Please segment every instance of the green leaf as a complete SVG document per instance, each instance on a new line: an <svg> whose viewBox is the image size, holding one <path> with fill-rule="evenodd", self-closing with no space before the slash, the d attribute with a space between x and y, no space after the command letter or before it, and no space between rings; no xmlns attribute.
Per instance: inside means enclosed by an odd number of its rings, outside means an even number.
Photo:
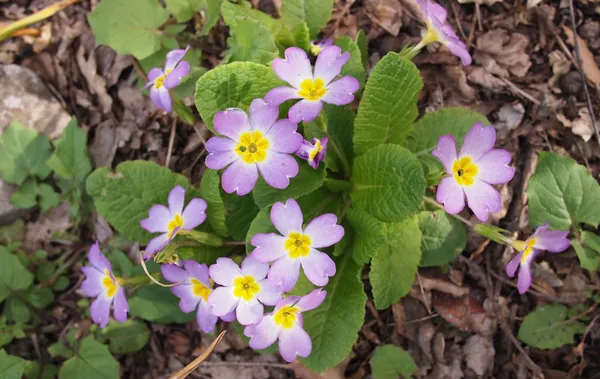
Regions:
<svg viewBox="0 0 600 379"><path fill-rule="evenodd" d="M15 356L9 355L2 349L0 349L0 371L3 379L21 379L25 368L25 363L26 361L21 358Z"/></svg>
<svg viewBox="0 0 600 379"><path fill-rule="evenodd" d="M228 194L221 190L221 197L224 201L225 207L225 213L227 229L234 240L241 241L245 240L249 228L252 222L260 210L255 203L252 194L249 194L245 196L239 196L236 194Z"/></svg>
<svg viewBox="0 0 600 379"><path fill-rule="evenodd" d="M199 12L202 6L203 0L165 0L166 7L168 11L172 14L179 23L187 22L192 18L193 14Z"/></svg>
<svg viewBox="0 0 600 379"><path fill-rule="evenodd" d="M321 187L325 178L325 169L322 165L317 169L313 169L303 160L296 158L299 165L299 172L296 177L290 179L290 184L286 189L280 190L269 186L261 177L258 181L252 192L255 202L261 209L271 205L279 201L285 201L291 198L295 199L301 196L309 193Z"/></svg>
<svg viewBox="0 0 600 379"><path fill-rule="evenodd" d="M200 77L204 75L208 70L203 67L191 67L189 74L183 78L180 83L173 91L176 97L180 99L184 99L188 97L191 97L195 94L196 84ZM185 115L187 121L185 122L192 126L195 121L196 117L192 111L185 105L182 101L181 103L183 107L179 111ZM183 59L187 61L191 61L191 59ZM188 54L193 51L198 51L196 50L191 50Z"/></svg>
<svg viewBox="0 0 600 379"><path fill-rule="evenodd" d="M394 53L388 53L377 64L373 69L366 85L355 122L354 139L354 146L356 154L361 154L374 147L385 143L400 144L413 132L413 123L418 115L417 100L420 91L423 85L419 71L413 63Z"/></svg>
<svg viewBox="0 0 600 379"><path fill-rule="evenodd" d="M244 17L245 16L257 21L262 25L266 27L275 35L282 26L279 20L275 19L267 14L255 9L245 7L241 5L236 5L225 0L222 4L221 9L222 15L226 25L231 28L235 26L240 17Z"/></svg>
<svg viewBox="0 0 600 379"><path fill-rule="evenodd" d="M328 104L324 104L324 109L327 119L327 129L329 134L328 149L328 153L326 156L326 161L330 167L331 165L330 161L335 160L337 167L343 168L342 164L339 160L340 154L344 156L350 166L352 165L354 155L352 138L354 129L355 113L351 111L349 105L343 106L337 106Z"/></svg>
<svg viewBox="0 0 600 379"><path fill-rule="evenodd" d="M28 289L33 282L33 275L26 270L17 257L9 253L4 247L0 246L0 266L0 304L8 296L9 292L24 290Z"/></svg>
<svg viewBox="0 0 600 379"><path fill-rule="evenodd" d="M463 251L466 246L467 240L467 234L462 223L442 210L438 210L433 212L427 211L419 213L418 217L419 227L422 237L422 241L421 245L422 255L420 265L422 267L438 266L450 263Z"/></svg>
<svg viewBox="0 0 600 379"><path fill-rule="evenodd" d="M355 263L350 253L346 253L335 260L337 271L335 276L330 279L328 285L323 288L327 291L327 296L321 306L312 311L304 313L304 327L312 339L312 354L307 358L302 360L303 364L312 371L321 372L335 366L349 355L355 342L358 338L358 334L364 322L365 308L367 299L360 276L363 267Z"/></svg>
<svg viewBox="0 0 600 379"><path fill-rule="evenodd" d="M359 81L361 89L364 86L366 73L362 60L361 52L358 46L355 41L348 37L343 37L337 38L334 44L342 49L342 52L346 52L346 51L350 53L350 58L348 62L342 67L341 75L347 75L351 76L355 78Z"/></svg>
<svg viewBox="0 0 600 379"><path fill-rule="evenodd" d="M26 337L24 331L25 325L20 320L15 323L7 324L6 321L6 317L2 316L0 318L0 347L7 345L14 339L21 339Z"/></svg>
<svg viewBox="0 0 600 379"><path fill-rule="evenodd" d="M50 364L46 364L42 366L37 362L33 361L26 361L24 375L26 379L55 379L58 374L58 369L56 365Z"/></svg>
<svg viewBox="0 0 600 379"><path fill-rule="evenodd" d="M82 182L92 169L87 150L87 133L82 129L77 126L77 120L73 117L59 139L54 142L55 150L46 164L59 176L66 179L76 179Z"/></svg>
<svg viewBox="0 0 600 379"><path fill-rule="evenodd" d="M153 162L137 160L121 163L113 173L106 167L97 169L88 177L86 185L87 191L93 199L98 212L106 218L114 228L129 238L142 244L147 244L153 235L141 228L139 222L148 216L149 209L156 204L167 204L168 194L174 186L180 185L185 188L188 184L188 179L181 175L173 173L168 169ZM188 190L188 195L192 192Z"/></svg>
<svg viewBox="0 0 600 379"><path fill-rule="evenodd" d="M57 342L57 343L50 345L48 349L48 352L52 358L62 357L63 358L68 359L72 357L73 355L73 351L66 346L65 343L61 342Z"/></svg>
<svg viewBox="0 0 600 379"><path fill-rule="evenodd" d="M282 19L285 24L290 25L294 27L299 24L306 22L310 32L310 38L312 39L316 38L319 33L331 18L333 6L333 0L285 0L282 2L281 13Z"/></svg>
<svg viewBox="0 0 600 379"><path fill-rule="evenodd" d="M16 121L12 121L8 126L0 137L0 173L3 180L9 183L21 185L26 178L36 176L40 179L44 179L50 174L51 169L45 164L51 153L51 146L47 137L34 129L26 127Z"/></svg>
<svg viewBox="0 0 600 379"><path fill-rule="evenodd" d="M215 263L218 258L224 256L228 256L231 252L232 248L231 246L217 247L201 245L196 246L182 246L177 249L177 253L181 260L191 259L195 260L200 263L203 263L209 265Z"/></svg>
<svg viewBox="0 0 600 379"><path fill-rule="evenodd" d="M371 260L373 253L385 243L386 243L387 237L385 230L385 224L372 216L368 213L358 208L351 208L347 215L347 219L355 231L354 244L352 252L354 260L361 265L366 264Z"/></svg>
<svg viewBox="0 0 600 379"><path fill-rule="evenodd" d="M598 271L600 268L600 255L596 252L586 246L583 246L580 242L575 239L571 239L571 243L577 255L580 262L580 266L584 269L591 271Z"/></svg>
<svg viewBox="0 0 600 379"><path fill-rule="evenodd" d="M230 36L228 40L229 51L227 52L226 61L230 62L239 61L244 61L267 64L280 55L273 36L269 29L258 22L248 17L244 17L236 21L235 25L230 28Z"/></svg>
<svg viewBox="0 0 600 379"><path fill-rule="evenodd" d="M60 201L60 195L55 191L53 187L45 183L41 183L38 188L40 199L40 206L43 213L54 207L58 205Z"/></svg>
<svg viewBox="0 0 600 379"><path fill-rule="evenodd" d="M136 352L142 349L148 343L151 336L151 332L143 322L129 319L122 323L111 321L107 327L100 332L101 336L107 338L109 342L109 347L112 354L127 354Z"/></svg>
<svg viewBox="0 0 600 379"><path fill-rule="evenodd" d="M247 112L252 100L263 97L271 89L278 86L282 83L276 76L270 67L249 62L236 62L219 66L203 75L197 82L195 98L195 104L202 118L211 131L215 132L213 121L215 114L228 108L240 108Z"/></svg>
<svg viewBox="0 0 600 379"><path fill-rule="evenodd" d="M251 243L251 238L255 235L259 233L278 233L277 229L273 225L270 218L270 208L267 207L261 210L256 216L250 225L247 233L246 240L246 251L249 255L254 249Z"/></svg>
<svg viewBox="0 0 600 379"><path fill-rule="evenodd" d="M217 171L211 170L206 170L203 175L200 185L200 193L203 199L207 202L208 206L206 210L207 220L213 231L218 235L222 237L227 237L227 231L225 215L225 206L220 194L220 179Z"/></svg>
<svg viewBox="0 0 600 379"><path fill-rule="evenodd" d="M62 275L57 278L52 287L52 290L58 292L63 291L67 289L70 283L68 277Z"/></svg>
<svg viewBox="0 0 600 379"><path fill-rule="evenodd" d="M108 45L120 54L131 54L139 59L143 59L160 50L161 44L161 34L158 29L169 19L169 12L161 6L159 2L154 0L129 0L125 2L118 0L103 0L88 16L88 20L98 43Z"/></svg>
<svg viewBox="0 0 600 379"><path fill-rule="evenodd" d="M83 339L79 345L76 354L65 362L61 368L59 374L59 379L85 378L88 379L116 379L120 377L120 373L119 362L112 357L107 346L100 343L94 340L93 336L88 336Z"/></svg>
<svg viewBox="0 0 600 379"><path fill-rule="evenodd" d="M21 298L23 298L34 307L41 310L45 309L48 306L54 301L54 294L50 288L41 288L37 289L32 289L28 291L20 296L11 296L6 300L5 309L7 320L17 322L27 323L36 315L29 304L28 306Z"/></svg>
<svg viewBox="0 0 600 379"><path fill-rule="evenodd" d="M351 197L356 207L364 210L384 222L397 222L401 221L417 211L422 203L426 185L421 166L413 155L407 149L394 145L383 145L370 150L354 160L352 181L356 189L351 193Z"/></svg>
<svg viewBox="0 0 600 379"><path fill-rule="evenodd" d="M570 344L574 342L574 335L585 332L585 324L578 321L566 321L568 310L566 306L559 304L550 304L543 306L539 306L532 312L525 317L519 329L517 338L528 345L542 349L552 349L560 347L566 344Z"/></svg>
<svg viewBox="0 0 600 379"><path fill-rule="evenodd" d="M195 319L195 312L185 314L178 307L179 299L171 293L169 289L153 285L155 286L146 286L142 288L133 296L129 300L130 311L131 315L156 323L164 324L175 323L185 323Z"/></svg>
<svg viewBox="0 0 600 379"><path fill-rule="evenodd" d="M589 247L595 251L600 254L600 236L591 232L585 231L584 230L581 234L582 243Z"/></svg>
<svg viewBox="0 0 600 379"><path fill-rule="evenodd" d="M411 378L413 373L417 371L418 368L409 353L398 347L393 345L386 345L382 346L377 346L370 362L373 379L390 379L402 377L405 378Z"/></svg>
<svg viewBox="0 0 600 379"><path fill-rule="evenodd" d="M360 50L361 54L361 58L363 65L363 67L366 71L368 68L368 40L364 31L364 30L360 29L356 37L356 43Z"/></svg>
<svg viewBox="0 0 600 379"><path fill-rule="evenodd" d="M200 36L206 36L210 31L218 22L221 10L221 7L223 0L203 0L202 8L205 12L206 18L205 24L200 32Z"/></svg>
<svg viewBox="0 0 600 379"><path fill-rule="evenodd" d="M34 207L37 203L37 199L38 187L36 182L32 180L28 180L15 191L12 195L10 201L13 205L19 208L30 208Z"/></svg>
<svg viewBox="0 0 600 379"><path fill-rule="evenodd" d="M542 152L535 172L530 179L527 191L529 202L529 217L531 227L551 222L551 228L561 230L567 230L573 225L584 223L596 227L600 222L600 187L597 181L592 177L584 166L578 164L571 158L547 152Z"/></svg>
<svg viewBox="0 0 600 379"><path fill-rule="evenodd" d="M386 243L376 250L371 261L371 268L369 276L372 288L375 305L377 309L385 309L398 301L409 292L415 277L421 257L421 237L417 217L413 217L401 223L385 224Z"/></svg>
<svg viewBox="0 0 600 379"><path fill-rule="evenodd" d="M303 212L304 219L306 223L320 215L327 213L332 213L336 215L341 219L343 206L342 201L342 194L333 192L323 187L321 187L316 190L308 194L302 196L297 199L299 205Z"/></svg>

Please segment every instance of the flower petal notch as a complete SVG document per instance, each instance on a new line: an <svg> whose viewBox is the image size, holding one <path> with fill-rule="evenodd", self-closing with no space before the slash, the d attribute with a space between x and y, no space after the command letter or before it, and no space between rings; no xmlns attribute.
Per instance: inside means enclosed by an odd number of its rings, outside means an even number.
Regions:
<svg viewBox="0 0 600 379"><path fill-rule="evenodd" d="M288 100L297 99L302 99L291 107L288 114L289 119L294 123L309 122L317 118L323 109L323 102L336 105L345 105L351 103L354 99L354 94L360 87L359 81L350 76L344 76L334 81L350 58L350 52L342 53L341 48L337 46L329 46L322 49L319 53L313 71L308 56L302 49L295 47L288 48L285 52L285 59L277 58L273 62L273 68L278 77L291 85L291 87L277 87L268 92L264 98L267 103L277 106Z"/></svg>
<svg viewBox="0 0 600 379"><path fill-rule="evenodd" d="M437 149L433 151L432 155L439 159L444 166L448 176L443 178L437 190L436 197L437 201L444 204L445 210L451 214L457 214L465 208L465 195L468 205L478 219L484 222L488 219L489 213L495 213L501 210L501 197L499 192L491 186L495 184L503 184L508 182L514 177L514 168L508 165L512 158L508 151L501 149L493 149L496 139L496 132L492 126L484 127L478 121L470 130L465 137L464 142L459 155L457 152L455 139L448 135L439 138Z"/></svg>
<svg viewBox="0 0 600 379"><path fill-rule="evenodd" d="M332 246L339 242L344 235L344 228L337 224L337 217L333 214L324 214L312 220L306 227L302 229L303 221L303 214L297 202L290 198L286 203L278 202L273 205L270 216L273 224L280 234L272 233L265 234L261 233L254 235L251 240L251 244L256 247L250 256L262 262L274 262L268 274L268 278L273 284L281 286L284 292L291 291L298 279L301 266L307 278L317 286L325 286L329 280L336 272L335 262L326 254L316 249Z"/></svg>
<svg viewBox="0 0 600 379"><path fill-rule="evenodd" d="M519 267L517 287L520 294L526 293L532 284L531 266L537 256L538 256L544 251L555 253L563 252L570 246L570 242L567 237L569 233L568 231L549 231L550 222L538 227L532 236L525 241L514 240L511 245L519 252L506 266L506 272L509 277L514 277Z"/></svg>
<svg viewBox="0 0 600 379"><path fill-rule="evenodd" d="M113 275L111 263L101 252L97 241L90 249L88 253L88 258L90 265L81 268L86 278L82 283L81 288L84 294L89 297L95 298L91 305L91 315L93 322L97 324L102 328L106 327L110 320L110 308L113 307L113 314L115 319L120 322L125 322L129 308L124 289L119 282L121 281Z"/></svg>
<svg viewBox="0 0 600 379"><path fill-rule="evenodd" d="M323 139L314 138L312 143L306 140L304 140L302 144L295 154L299 157L307 161L310 167L317 169L321 161L325 159L327 152L328 137L321 138Z"/></svg>
<svg viewBox="0 0 600 379"><path fill-rule="evenodd" d="M170 51L166 56L166 60L164 70L157 68L151 69L148 73L148 82L144 88L150 88L150 98L155 107L167 112L172 112L172 101L169 90L176 87L180 82L182 78L188 75L190 71L190 67L189 63L182 60L189 49L189 45L186 49L178 49Z"/></svg>
<svg viewBox="0 0 600 379"><path fill-rule="evenodd" d="M302 313L316 308L321 305L326 296L326 291L320 289L316 289L304 297L292 296L287 297L276 305L272 313L266 314L258 324L247 326L244 331L245 335L250 338L249 345L252 348L261 350L271 346L277 339L279 351L284 360L288 362L293 362L297 356L305 358L309 356L312 350L312 342L310 337L307 332L303 329L302 322Z"/></svg>
<svg viewBox="0 0 600 379"><path fill-rule="evenodd" d="M284 189L290 184L290 178L295 178L299 171L298 162L290 155L296 152L302 143L302 136L296 132L297 124L287 119L277 120L279 112L278 106L271 106L261 99L256 99L251 103L248 116L243 110L236 108L231 108L216 114L214 120L214 126L216 130L222 137L211 137L205 146L209 154L206 159L206 166L215 170L225 169L222 176L222 187L228 193L236 193L241 196L248 194L254 187L260 174L269 186L279 189Z"/></svg>
<svg viewBox="0 0 600 379"><path fill-rule="evenodd" d="M146 247L145 252L150 255L153 255L166 247L175 237L182 230L193 230L205 221L206 215L207 203L203 199L197 198L192 199L184 209L185 199L185 189L180 186L176 186L170 192L168 198L168 207L161 204L155 205L150 209L148 218L141 220L140 225L146 230L151 233L162 233L150 241Z"/></svg>

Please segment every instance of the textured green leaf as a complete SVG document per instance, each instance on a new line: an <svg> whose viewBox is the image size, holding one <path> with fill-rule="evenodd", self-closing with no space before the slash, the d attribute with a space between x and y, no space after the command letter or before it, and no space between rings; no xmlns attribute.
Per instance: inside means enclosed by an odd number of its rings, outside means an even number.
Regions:
<svg viewBox="0 0 600 379"><path fill-rule="evenodd" d="M45 183L41 183L38 188L38 192L40 197L40 206L43 213L50 209L58 205L60 201L60 196L50 185Z"/></svg>
<svg viewBox="0 0 600 379"><path fill-rule="evenodd" d="M220 179L217 171L211 170L206 170L203 175L200 185L200 193L208 205L206 212L207 216L207 221L211 227L214 233L222 237L227 237L227 231L225 215L225 206L220 194Z"/></svg>
<svg viewBox="0 0 600 379"><path fill-rule="evenodd" d="M312 352L310 356L302 361L305 366L313 371L322 372L335 366L349 355L364 321L366 297L360 277L362 266L355 263L349 252L336 259L337 272L335 276L330 279L328 285L323 288L327 291L327 296L321 306L312 311L304 313L304 327L312 339Z"/></svg>
<svg viewBox="0 0 600 379"><path fill-rule="evenodd" d="M575 251L577 255L580 262L580 266L584 269L591 271L598 271L600 268L600 254L588 247L583 245L575 239L571 239L571 244Z"/></svg>
<svg viewBox="0 0 600 379"><path fill-rule="evenodd" d="M115 321L111 321L107 327L100 332L101 336L108 339L110 351L114 354L127 354L136 352L142 349L148 343L151 336L151 332L143 322L129 319L122 323Z"/></svg>
<svg viewBox="0 0 600 379"><path fill-rule="evenodd" d="M355 153L361 154L374 147L385 143L400 144L413 132L413 123L418 115L417 100L420 91L423 85L419 71L413 63L394 53L388 53L377 64L373 69L366 85L355 122L354 139L354 145Z"/></svg>
<svg viewBox="0 0 600 379"><path fill-rule="evenodd" d="M33 282L33 275L26 270L17 257L9 253L7 249L1 246L0 247L0 267L0 304L8 295L12 291L26 290Z"/></svg>
<svg viewBox="0 0 600 379"><path fill-rule="evenodd" d="M255 247L251 243L251 238L255 235L259 233L275 233L280 234L277 230L273 225L270 218L270 206L261 210L256 216L250 225L246 237L246 250L247 254L251 254Z"/></svg>
<svg viewBox="0 0 600 379"><path fill-rule="evenodd" d="M63 365L59 373L59 379L71 379L75 378L98 379L118 379L120 376L119 362L112 357L107 346L100 343L94 340L93 336L88 336L83 339L79 345L75 356L67 360Z"/></svg>
<svg viewBox="0 0 600 379"><path fill-rule="evenodd" d="M247 112L252 100L263 97L271 89L278 86L282 83L276 76L271 68L251 62L236 62L219 66L203 75L197 82L195 101L196 106L202 118L211 131L215 132L213 125L213 121L215 114L228 108L240 108Z"/></svg>
<svg viewBox="0 0 600 379"><path fill-rule="evenodd" d="M298 175L294 178L290 178L290 185L286 188L281 190L271 187L261 178L258 181L252 192L255 202L261 209L271 205L279 201L285 201L291 198L295 199L301 196L309 193L321 187L325 178L325 170L322 165L317 169L313 169L304 161L296 158L300 167Z"/></svg>
<svg viewBox="0 0 600 379"><path fill-rule="evenodd" d="M245 7L241 5L236 5L228 1L223 1L221 8L222 15L227 26L234 27L239 19L239 17L248 17L258 22L269 29L275 35L282 26L279 20L275 19L267 14L255 9Z"/></svg>
<svg viewBox="0 0 600 379"><path fill-rule="evenodd" d="M418 214L419 227L422 237L421 249L422 255L420 265L422 267L437 266L447 264L451 262L466 248L467 236L464 226L457 220L442 210L438 210L433 212L427 211L422 212Z"/></svg>
<svg viewBox="0 0 600 379"><path fill-rule="evenodd" d="M15 191L12 195L10 201L13 205L19 208L30 208L34 207L37 203L38 186L36 182L32 180L28 180Z"/></svg>
<svg viewBox="0 0 600 379"><path fill-rule="evenodd" d="M87 133L77 126L77 120L73 118L59 139L54 142L55 150L46 164L59 176L66 179L70 179L74 178L82 182L92 169L92 167L87 152Z"/></svg>
<svg viewBox="0 0 600 379"><path fill-rule="evenodd" d="M351 167L353 160L354 154L352 141L354 128L355 113L350 110L350 106L339 106L324 104L324 109L327 119L327 128L330 138L328 144L328 153L326 156L326 162L328 162L328 167L331 166L330 161L338 161L337 166L341 169L342 165L339 161L339 157L343 155Z"/></svg>
<svg viewBox="0 0 600 379"><path fill-rule="evenodd" d="M422 203L426 184L421 166L416 159L408 150L396 145L383 145L370 150L363 155L356 158L354 162L352 181L356 189L351 193L351 197L356 207L364 210L380 220L387 222L399 222L417 211Z"/></svg>
<svg viewBox="0 0 600 379"><path fill-rule="evenodd" d="M5 304L5 311L8 322L9 321L28 323L36 315L30 306L32 306L40 310L44 309L54 302L54 294L50 288L40 288L38 289L31 289L25 292L20 296L9 296ZM23 298L31 305L28 305L21 299Z"/></svg>
<svg viewBox="0 0 600 379"><path fill-rule="evenodd" d="M267 64L280 55L278 49L275 43L273 33L267 27L263 26L258 22L248 17L244 17L237 20L234 26L230 28L230 36L228 40L229 51L227 53L226 60L230 62L239 61L244 61Z"/></svg>
<svg viewBox="0 0 600 379"><path fill-rule="evenodd" d="M333 0L283 0L281 10L282 19L285 24L293 26L306 22L310 32L310 38L312 39L316 38L319 33L331 18L333 6Z"/></svg>
<svg viewBox="0 0 600 379"><path fill-rule="evenodd" d="M162 324L177 323L185 323L195 319L195 312L185 314L178 307L179 299L171 293L169 289L154 285L152 286L146 286L142 288L133 296L128 299L130 308L131 315L156 323Z"/></svg>
<svg viewBox="0 0 600 379"><path fill-rule="evenodd" d="M386 243L387 237L385 230L385 224L372 216L368 213L358 208L351 208L347 215L347 220L352 226L355 232L353 251L352 251L355 261L360 264L367 264L371 259L376 250Z"/></svg>
<svg viewBox="0 0 600 379"><path fill-rule="evenodd" d="M25 368L25 363L26 361L21 358L15 356L9 355L2 349L0 349L0 373L3 379L21 379Z"/></svg>
<svg viewBox="0 0 600 379"><path fill-rule="evenodd" d="M535 172L530 179L527 191L529 202L529 217L531 226L535 226L550 222L552 229L567 230L573 225L584 223L597 227L600 222L600 187L597 181L592 177L584 166L578 164L571 158L547 152L542 152Z"/></svg>
<svg viewBox="0 0 600 379"><path fill-rule="evenodd" d="M41 179L45 179L50 174L51 170L46 164L47 159L51 156L51 146L47 137L34 129L26 127L16 121L12 121L8 126L4 132L0 137L0 173L3 180L13 184L22 184L28 176L36 176Z"/></svg>
<svg viewBox="0 0 600 379"><path fill-rule="evenodd" d="M196 246L182 246L177 249L177 253L181 260L191 259L195 260L200 263L210 265L216 262L219 257L226 256L230 255L232 248L231 246L216 247L203 245L198 245Z"/></svg>
<svg viewBox="0 0 600 379"><path fill-rule="evenodd" d="M566 306L559 304L550 304L543 306L539 306L532 312L525 317L519 329L517 337L518 339L531 346L542 349L552 349L560 347L566 344L570 344L574 342L574 335L585 332L585 324L578 321L574 321L566 322L568 310Z"/></svg>
<svg viewBox="0 0 600 379"><path fill-rule="evenodd" d="M361 88L364 86L366 73L362 60L361 52L358 46L355 41L348 37L343 37L336 39L335 44L341 48L343 53L347 51L350 53L350 58L348 62L342 67L341 75L347 75L351 76L355 78L359 81Z"/></svg>
<svg viewBox="0 0 600 379"><path fill-rule="evenodd" d="M372 287L375 305L377 309L385 309L398 301L409 292L415 277L421 257L421 233L419 229L418 220L416 216L400 223L385 224L386 243L375 251L371 261L371 268L369 276Z"/></svg>
<svg viewBox="0 0 600 379"><path fill-rule="evenodd" d="M239 241L245 240L249 228L252 222L258 213L259 209L254 202L252 194L249 194L245 196L239 196L235 194L228 194L221 190L221 196L224 201L225 207L226 224L229 232L233 239Z"/></svg>
<svg viewBox="0 0 600 379"><path fill-rule="evenodd" d="M324 187L321 187L314 191L298 198L297 201L303 212L304 219L306 223L320 215L327 213L332 213L336 215L341 219L343 207L342 200L342 194L330 191Z"/></svg>
<svg viewBox="0 0 600 379"><path fill-rule="evenodd" d="M161 36L158 29L169 19L169 12L161 6L159 2L154 0L129 0L125 2L118 0L102 0L88 16L88 20L98 43L108 45L120 54L131 54L140 60L161 49Z"/></svg>
<svg viewBox="0 0 600 379"><path fill-rule="evenodd" d="M381 346L377 346L370 362L373 379L392 379L401 377L406 378L411 378L413 373L417 371L418 368L409 353L398 347L393 345L385 345Z"/></svg>
<svg viewBox="0 0 600 379"><path fill-rule="evenodd" d="M360 29L356 37L356 43L360 50L361 54L361 59L365 70L368 71L368 40L364 31L364 30Z"/></svg>
<svg viewBox="0 0 600 379"><path fill-rule="evenodd" d="M117 166L116 171L112 172L107 168L98 168L88 177L86 185L87 191L93 199L98 212L106 218L114 228L129 238L142 244L147 244L153 235L141 228L139 222L148 216L149 209L156 204L167 204L168 194L174 186L180 185L185 188L188 184L188 180L183 176L172 172L168 169L153 162L137 160L124 162ZM187 192L188 197L192 191Z"/></svg>

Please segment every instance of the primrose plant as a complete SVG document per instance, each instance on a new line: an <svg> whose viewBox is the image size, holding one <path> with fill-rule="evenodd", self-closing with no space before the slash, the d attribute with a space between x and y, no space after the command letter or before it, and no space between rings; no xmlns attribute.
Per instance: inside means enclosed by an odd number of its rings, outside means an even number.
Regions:
<svg viewBox="0 0 600 379"><path fill-rule="evenodd" d="M483 223L471 226L470 211L481 223L493 219L502 208L502 198L496 186L507 184L515 175L510 152L496 147L496 133L485 116L462 108L441 109L418 118L417 98L423 85L419 71L410 60L428 44L450 50L464 66L472 62L466 45L460 41L448 23L446 10L430 0L418 0L425 22L422 41L397 53L389 52L367 73L366 34L318 42L317 36L332 13L312 19L291 12L291 0L283 0L281 20L225 0L219 10L231 32L224 62L209 71L200 68L197 51L189 47L167 51L115 46L117 51L135 54L142 68L166 55L164 69L154 68L147 74L150 97L157 108L194 125L194 116L185 106L180 92L195 82L194 102L201 118L214 135L206 143L205 167L198 188L186 178L152 162L132 161L120 164L114 172L99 167L86 182L97 209L118 232L146 247L140 253L141 270L112 266L95 244L90 251L83 294L96 298L91 307L92 320L105 328L112 307L115 321L123 322L127 316L163 323L196 321L200 330L210 333L221 328L217 320L240 323L240 330L254 349L276 349L287 362L301 356L306 367L321 372L338 364L349 355L364 321L366 298L363 281L367 273L375 306L384 310L409 293L419 267L448 265L466 245L465 225L490 239L515 248L518 252L505 268L511 278L519 267L518 292L524 294L533 283L531 266L542 251L559 252L569 248L569 230L576 230L577 245L584 249L582 224L599 225L599 184L575 162L554 155L544 156L529 186L530 219L536 233L524 242L508 237L508 231ZM542 189L555 183L556 167L564 167L563 174L574 175L585 189L559 209ZM95 29L102 11L117 0L104 0L89 19ZM573 198L561 183L554 193Z"/></svg>

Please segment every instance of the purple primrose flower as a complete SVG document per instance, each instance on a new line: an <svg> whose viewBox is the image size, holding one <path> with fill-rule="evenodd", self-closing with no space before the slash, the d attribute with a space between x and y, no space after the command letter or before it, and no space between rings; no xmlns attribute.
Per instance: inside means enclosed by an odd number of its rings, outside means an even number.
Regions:
<svg viewBox="0 0 600 379"><path fill-rule="evenodd" d="M490 213L495 213L501 210L501 194L491 185L507 183L514 177L514 168L508 166L512 158L508 151L501 149L493 149L496 138L496 132L492 126L484 127L478 121L470 130L465 137L459 155L457 155L456 140L450 135L439 137L437 149L431 153L442 162L448 175L441 182L437 190L436 200L444 205L446 211L451 214L457 214L465 208L465 195L469 206L479 220L486 222Z"/></svg>
<svg viewBox="0 0 600 379"><path fill-rule="evenodd" d="M250 106L249 117L243 110L236 108L231 108L216 114L214 120L214 126L217 132L224 137L211 137L205 146L209 154L206 159L206 166L217 171L227 167L222 176L222 187L228 193L236 192L241 196L245 195L253 189L258 179L259 172L267 184L278 189L286 188L290 182L290 178L297 176L299 169L298 162L290 155L297 151L302 143L302 136L296 132L297 124L287 119L277 120L279 113L278 107L269 105L261 99L254 99Z"/></svg>
<svg viewBox="0 0 600 379"><path fill-rule="evenodd" d="M88 259L91 265L82 267L82 270L86 278L80 287L86 296L96 298L91 305L91 315L93 322L97 324L102 328L106 327L110 319L110 309L112 304L114 317L117 321L122 322L126 321L129 308L124 292L124 288L119 284L119 279L113 275L111 264L108 260L101 252L97 241L90 249L88 255Z"/></svg>
<svg viewBox="0 0 600 379"><path fill-rule="evenodd" d="M564 251L570 246L570 242L567 237L569 233L568 231L548 231L550 222L538 227L532 236L525 241L513 241L512 245L519 253L506 265L506 272L509 277L514 277L518 267L520 267L517 286L520 294L524 294L528 290L532 283L531 266L537 256L546 251L557 253Z"/></svg>
<svg viewBox="0 0 600 379"><path fill-rule="evenodd" d="M342 68L350 58L349 52L342 53L341 47L335 46L330 46L323 49L319 54L313 71L307 55L302 49L295 47L288 48L285 52L285 59L277 58L273 61L273 69L279 78L289 83L291 87L283 86L272 89L265 96L265 102L278 106L287 100L302 99L291 107L288 114L290 121L297 123L303 121L308 122L317 118L323 108L323 102L330 104L343 105L351 103L354 99L353 93L360 88L359 82L352 76L343 76L339 80L333 81L341 72Z"/></svg>
<svg viewBox="0 0 600 379"><path fill-rule="evenodd" d="M304 140L302 144L295 154L299 157L307 161L310 167L317 169L321 161L323 161L326 155L327 151L328 138L325 137L319 140L318 138L313 138L313 144L306 140Z"/></svg>
<svg viewBox="0 0 600 379"><path fill-rule="evenodd" d="M310 51L314 56L318 56L321 51L327 47L334 45L333 39L329 38L326 39L319 42L317 41L311 41L310 44Z"/></svg>
<svg viewBox="0 0 600 379"><path fill-rule="evenodd" d="M324 214L314 219L303 229L303 214L297 202L290 198L286 203L278 202L273 205L270 215L272 223L281 234L271 233L266 234L260 233L253 236L250 243L256 247L250 256L262 262L274 262L268 273L269 280L276 285L281 285L283 291L286 292L292 289L297 281L301 265L307 278L317 286L323 286L327 284L330 277L336 274L336 263L326 254L316 249L334 245L341 240L344 235L344 229L341 225L337 225L337 217L333 214Z"/></svg>
<svg viewBox="0 0 600 379"><path fill-rule="evenodd" d="M188 62L182 60L189 49L189 45L186 49L179 49L170 51L166 56L164 71L159 68L153 68L148 73L148 82L144 88L150 87L150 98L155 107L168 112L172 112L172 101L169 90L177 86L183 77L189 74L190 66Z"/></svg>

